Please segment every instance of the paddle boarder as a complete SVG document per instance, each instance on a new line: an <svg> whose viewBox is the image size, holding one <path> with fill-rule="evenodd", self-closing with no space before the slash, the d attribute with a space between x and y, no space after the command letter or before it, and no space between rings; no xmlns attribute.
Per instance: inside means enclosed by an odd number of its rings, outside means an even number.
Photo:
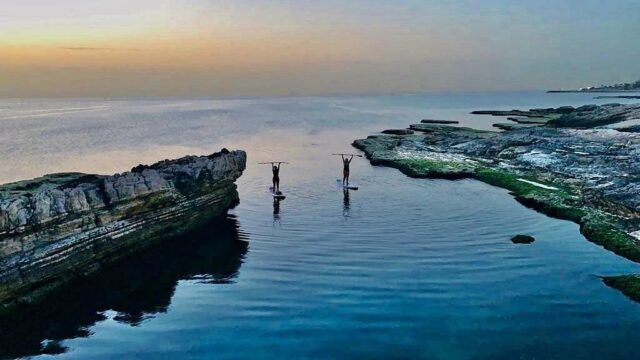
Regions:
<svg viewBox="0 0 640 360"><path fill-rule="evenodd" d="M273 176L272 180L273 184L273 191L276 195L277 194L281 191L279 191L279 186L280 180L279 175L280 167L281 163L279 162L277 163L272 164L272 170Z"/></svg>
<svg viewBox="0 0 640 360"><path fill-rule="evenodd" d="M270 165L272 169L272 187L269 188L269 190L273 196L279 200L285 199L285 197L280 190L279 186L280 184L280 179L279 175L280 169L281 164L288 164L288 162L259 162L258 164Z"/></svg>
<svg viewBox="0 0 640 360"><path fill-rule="evenodd" d="M343 186L345 185L345 181L347 186L349 185L350 165L350 164L353 159L354 155L351 155L350 158L346 158L342 153L341 156L343 163L344 168L343 169Z"/></svg>

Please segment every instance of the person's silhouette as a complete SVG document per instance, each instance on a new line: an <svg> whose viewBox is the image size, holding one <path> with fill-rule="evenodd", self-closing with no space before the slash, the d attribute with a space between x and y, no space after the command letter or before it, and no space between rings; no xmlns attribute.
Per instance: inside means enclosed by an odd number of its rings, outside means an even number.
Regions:
<svg viewBox="0 0 640 360"><path fill-rule="evenodd" d="M351 155L350 158L346 158L343 154L341 156L343 163L343 187L346 183L347 187L349 185L350 165L350 164L353 159L354 155Z"/></svg>

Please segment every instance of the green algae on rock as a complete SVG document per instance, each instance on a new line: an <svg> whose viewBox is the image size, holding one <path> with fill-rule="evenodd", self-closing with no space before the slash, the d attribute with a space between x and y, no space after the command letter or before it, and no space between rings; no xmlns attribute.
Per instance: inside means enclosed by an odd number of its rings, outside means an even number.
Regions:
<svg viewBox="0 0 640 360"><path fill-rule="evenodd" d="M611 276L603 277L602 280L606 285L619 291L632 300L640 303L640 275L621 275L619 276Z"/></svg>
<svg viewBox="0 0 640 360"><path fill-rule="evenodd" d="M472 178L509 190L516 200L524 205L556 218L570 220L580 224L581 231L588 239L621 256L640 262L640 246L636 237L631 235L640 228L640 184L638 178L630 175L640 171L640 135L607 129L582 130L541 127L527 128L501 133L439 125L417 124L410 127L422 133L409 136L374 136L354 141L353 146L364 151L372 164L394 167L411 177L453 179Z"/></svg>

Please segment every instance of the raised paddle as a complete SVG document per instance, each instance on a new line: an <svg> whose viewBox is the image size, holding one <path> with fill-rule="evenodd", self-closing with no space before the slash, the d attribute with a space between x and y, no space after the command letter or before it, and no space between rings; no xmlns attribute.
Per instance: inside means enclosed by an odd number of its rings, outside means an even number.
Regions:
<svg viewBox="0 0 640 360"><path fill-rule="evenodd" d="M337 154L333 154L331 155L338 156L350 156L363 157L363 155L355 154L345 154L339 153Z"/></svg>

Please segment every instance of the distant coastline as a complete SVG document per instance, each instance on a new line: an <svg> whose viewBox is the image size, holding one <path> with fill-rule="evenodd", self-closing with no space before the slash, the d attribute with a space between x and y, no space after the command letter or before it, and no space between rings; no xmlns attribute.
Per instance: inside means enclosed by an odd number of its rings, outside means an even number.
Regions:
<svg viewBox="0 0 640 360"><path fill-rule="evenodd" d="M610 85L606 85L592 86L584 88L564 90L550 90L546 92L550 93L585 93L583 92L592 93L601 93L624 92L624 93L631 92L640 92L640 80L630 83L622 83Z"/></svg>
<svg viewBox="0 0 640 360"><path fill-rule="evenodd" d="M619 90L609 89L585 89L563 90L548 90L547 93L640 93L640 88L628 90L623 90L617 89Z"/></svg>

